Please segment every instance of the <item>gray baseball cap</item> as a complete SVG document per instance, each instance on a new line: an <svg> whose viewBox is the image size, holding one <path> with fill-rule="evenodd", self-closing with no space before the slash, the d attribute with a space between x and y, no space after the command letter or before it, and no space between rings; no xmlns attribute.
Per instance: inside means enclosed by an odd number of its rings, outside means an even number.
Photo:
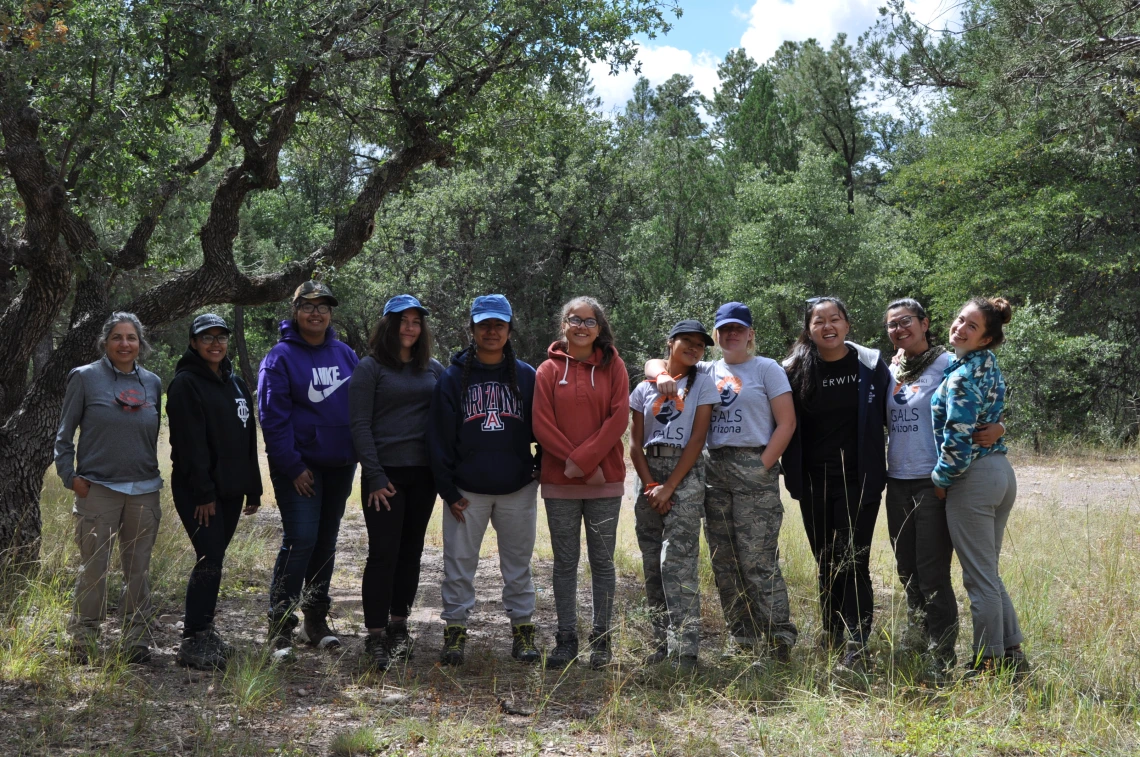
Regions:
<svg viewBox="0 0 1140 757"><path fill-rule="evenodd" d="M194 320L190 330L190 337L192 338L205 331L211 328L219 327L224 329L228 334L233 332L222 317L212 313L208 313L197 316Z"/></svg>

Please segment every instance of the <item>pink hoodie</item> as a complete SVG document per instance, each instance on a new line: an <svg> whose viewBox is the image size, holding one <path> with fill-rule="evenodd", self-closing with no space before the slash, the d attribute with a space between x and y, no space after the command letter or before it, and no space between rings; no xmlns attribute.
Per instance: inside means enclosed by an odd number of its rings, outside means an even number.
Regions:
<svg viewBox="0 0 1140 757"><path fill-rule="evenodd" d="M544 498L589 499L623 496L625 475L624 451L621 440L630 419L628 374L624 363L615 351L610 363L602 367L602 351L597 348L587 361L578 361L571 357L555 342L548 349L548 359L538 367L532 413L533 434L542 448L541 493ZM567 478L564 471L569 458L584 472L585 477ZM587 484L587 480L600 465L604 480L603 484Z"/></svg>

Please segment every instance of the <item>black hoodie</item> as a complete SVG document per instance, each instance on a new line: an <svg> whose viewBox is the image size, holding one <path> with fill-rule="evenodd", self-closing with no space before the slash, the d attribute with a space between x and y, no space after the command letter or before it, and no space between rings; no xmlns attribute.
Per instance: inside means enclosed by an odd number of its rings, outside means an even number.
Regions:
<svg viewBox="0 0 1140 757"><path fill-rule="evenodd" d="M187 349L176 366L176 373L167 390L167 414L169 422L172 464L172 491L177 500L184 498L194 507L214 502L220 497L246 496L249 503L258 505L263 490L258 459L253 400L244 381L234 373L230 359L224 359L217 374L193 349Z"/></svg>

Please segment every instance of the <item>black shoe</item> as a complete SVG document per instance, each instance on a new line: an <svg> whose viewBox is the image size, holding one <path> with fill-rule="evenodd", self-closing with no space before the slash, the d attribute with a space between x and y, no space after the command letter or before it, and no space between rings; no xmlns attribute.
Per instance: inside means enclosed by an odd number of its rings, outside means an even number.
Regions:
<svg viewBox="0 0 1140 757"><path fill-rule="evenodd" d="M444 628L444 641L440 656L440 662L444 665L457 666L463 664L465 647L467 639L466 629L463 625L449 624Z"/></svg>
<svg viewBox="0 0 1140 757"><path fill-rule="evenodd" d="M828 653L840 651L845 649L845 642L842 630L838 632L825 630L819 636L817 642L817 647L821 650Z"/></svg>
<svg viewBox="0 0 1140 757"><path fill-rule="evenodd" d="M341 641L327 624L327 616L319 611L306 611L302 627L302 640L309 645L323 650L328 649L335 649L341 647Z"/></svg>
<svg viewBox="0 0 1140 757"><path fill-rule="evenodd" d="M695 655L679 655L672 663L673 669L679 673L685 674L694 672L698 666L698 657Z"/></svg>
<svg viewBox="0 0 1140 757"><path fill-rule="evenodd" d="M848 641L842 658L837 664L835 668L837 672L846 672L865 673L867 669L867 654L865 645L857 641Z"/></svg>
<svg viewBox="0 0 1140 757"><path fill-rule="evenodd" d="M269 626L266 644L278 650L290 648L293 644L294 631L298 624L298 619L293 613L279 614L269 612Z"/></svg>
<svg viewBox="0 0 1140 757"><path fill-rule="evenodd" d="M536 644L536 626L532 623L524 623L522 624L512 625L512 657L520 662L529 663L537 663L541 657L541 653Z"/></svg>
<svg viewBox="0 0 1140 757"><path fill-rule="evenodd" d="M591 648L590 663L590 667L595 670L600 669L608 665L611 661L612 657L609 644L609 634L605 632L593 631L590 636L589 643Z"/></svg>
<svg viewBox="0 0 1140 757"><path fill-rule="evenodd" d="M555 648L547 654L545 664L546 668L565 669L571 666L578 657L579 649L579 641L576 633L572 631L557 631L555 638Z"/></svg>
<svg viewBox="0 0 1140 757"><path fill-rule="evenodd" d="M216 654L224 661L233 657L235 650L231 645L224 641L212 623L206 630L209 647Z"/></svg>
<svg viewBox="0 0 1140 757"><path fill-rule="evenodd" d="M129 646L124 655L125 661L129 664L145 664L149 662L152 656L151 651L148 646L141 644Z"/></svg>
<svg viewBox="0 0 1140 757"><path fill-rule="evenodd" d="M654 665L659 664L665 661L669 658L669 649L667 640L659 640L651 653L647 655L644 661L645 665Z"/></svg>
<svg viewBox="0 0 1140 757"><path fill-rule="evenodd" d="M387 630L388 647L391 659L404 661L412 659L414 640L409 633L406 621L397 621L388 623Z"/></svg>
<svg viewBox="0 0 1140 757"><path fill-rule="evenodd" d="M226 658L219 647L213 643L210 629L197 632L192 636L183 638L176 657L176 663L181 666L201 670L225 670Z"/></svg>
<svg viewBox="0 0 1140 757"><path fill-rule="evenodd" d="M1019 645L1005 650L1003 661L1003 667L1012 671L1016 679L1021 679L1029 675L1031 671L1031 666L1026 656Z"/></svg>
<svg viewBox="0 0 1140 757"><path fill-rule="evenodd" d="M768 650L770 658L778 663L785 664L789 663L791 659L791 645L784 641L780 640L773 640L769 642Z"/></svg>
<svg viewBox="0 0 1140 757"><path fill-rule="evenodd" d="M385 631L378 633L370 633L365 642L364 655L368 664L378 671L386 671L390 665L392 657L390 650L390 638Z"/></svg>

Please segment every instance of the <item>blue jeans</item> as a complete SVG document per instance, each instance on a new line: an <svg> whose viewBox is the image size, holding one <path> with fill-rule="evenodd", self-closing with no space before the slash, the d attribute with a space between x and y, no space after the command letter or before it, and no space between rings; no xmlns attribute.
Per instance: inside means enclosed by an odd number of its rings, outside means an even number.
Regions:
<svg viewBox="0 0 1140 757"><path fill-rule="evenodd" d="M330 606L329 587L335 564L335 553L340 524L356 471L355 463L348 466L325 468L310 467L313 477L313 496L303 496L296 491L291 480L280 474L270 473L276 500L282 518L283 540L274 568L270 594L271 613L281 616L287 615L298 605L307 613L326 614Z"/></svg>

